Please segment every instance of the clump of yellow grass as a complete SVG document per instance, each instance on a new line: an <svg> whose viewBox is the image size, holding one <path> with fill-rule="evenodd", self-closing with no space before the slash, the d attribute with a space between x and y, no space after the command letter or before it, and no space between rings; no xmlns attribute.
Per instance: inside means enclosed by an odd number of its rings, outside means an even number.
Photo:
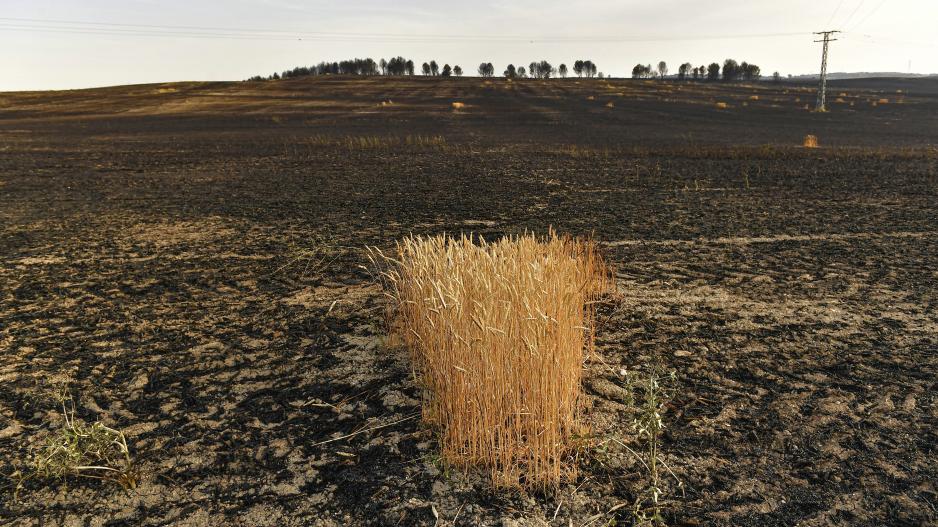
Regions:
<svg viewBox="0 0 938 527"><path fill-rule="evenodd" d="M465 103L461 102L452 102L452 106L453 110L460 110L465 108Z"/></svg>
<svg viewBox="0 0 938 527"><path fill-rule="evenodd" d="M387 293L393 299L392 326L410 349L416 374L424 390L423 419L439 430L443 460L457 467L481 466L490 471L495 486L539 488L554 487L577 471L570 461L576 437L587 432L579 419L583 400L581 386L584 360L593 348L593 300L613 287L609 273L594 243L551 234L543 240L531 235L506 238L496 242L474 242L468 237L412 237L399 242L393 258L373 251L372 260L391 264L383 275Z"/></svg>
<svg viewBox="0 0 938 527"><path fill-rule="evenodd" d="M805 135L803 142L803 147L808 148L818 148L818 140L817 136L813 135Z"/></svg>
<svg viewBox="0 0 938 527"><path fill-rule="evenodd" d="M723 102L717 102L715 106L716 106L717 109L727 109L728 107L727 103Z"/></svg>

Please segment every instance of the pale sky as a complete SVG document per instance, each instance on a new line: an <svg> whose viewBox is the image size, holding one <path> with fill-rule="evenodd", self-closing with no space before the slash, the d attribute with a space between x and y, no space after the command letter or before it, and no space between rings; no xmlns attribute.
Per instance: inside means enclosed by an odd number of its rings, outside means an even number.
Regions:
<svg viewBox="0 0 938 527"><path fill-rule="evenodd" d="M354 1L275 0L0 0L0 90L55 89L188 80L238 80L326 60L360 57L380 58L401 55L420 63L434 59L474 74L479 62L492 62L499 75L509 62L522 66L544 58L556 66L580 58L593 60L604 74L628 77L634 64L666 61L673 73L682 61L699 65L731 58L757 63L765 75L817 73L821 49L809 33L826 29L846 30L831 46L829 71L885 71L938 73L938 0L655 0L483 0L478 2L443 0Z"/></svg>

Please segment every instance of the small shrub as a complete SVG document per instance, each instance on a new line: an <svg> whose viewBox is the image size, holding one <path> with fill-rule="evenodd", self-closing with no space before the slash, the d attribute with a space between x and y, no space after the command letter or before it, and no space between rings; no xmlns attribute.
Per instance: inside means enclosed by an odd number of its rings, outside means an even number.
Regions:
<svg viewBox="0 0 938 527"><path fill-rule="evenodd" d="M55 383L50 385L49 399L57 401L61 405L63 422L60 427L47 433L37 448L31 446L29 461L24 471L18 471L12 476L17 480L16 494L26 481L32 479L51 481L63 480L69 477L97 479L114 482L126 488L136 488L137 479L127 441L123 433L98 421L91 424L84 423L75 417L74 404L68 391L68 379L63 385L54 378Z"/></svg>

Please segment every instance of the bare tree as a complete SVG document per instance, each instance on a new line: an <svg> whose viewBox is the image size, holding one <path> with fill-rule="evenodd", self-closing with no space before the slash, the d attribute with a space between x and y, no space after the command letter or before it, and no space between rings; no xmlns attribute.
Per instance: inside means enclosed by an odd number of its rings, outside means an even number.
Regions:
<svg viewBox="0 0 938 527"><path fill-rule="evenodd" d="M388 62L383 58L381 58L379 62L379 66L381 70L381 75L385 75L387 74L387 70Z"/></svg>

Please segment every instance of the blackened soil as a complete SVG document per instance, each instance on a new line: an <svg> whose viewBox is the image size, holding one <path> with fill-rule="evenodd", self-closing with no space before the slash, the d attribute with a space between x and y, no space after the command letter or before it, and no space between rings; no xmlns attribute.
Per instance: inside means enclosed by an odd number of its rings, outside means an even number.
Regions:
<svg viewBox="0 0 938 527"><path fill-rule="evenodd" d="M59 419L36 392L49 374L69 374L81 417L125 429L141 476L136 490L76 478L59 485L30 480L14 501L11 488L0 489L0 519L18 524L159 525L565 525L629 523L629 504L643 486L639 464L610 438L636 447L620 369L647 371L653 363L677 371L661 449L686 492L666 478L668 522L678 525L934 525L938 520L938 399L938 151L938 99L928 91L877 85L873 91L837 86L830 114L807 113L811 88L784 85L734 86L587 80L505 82L470 79L354 80L335 78L259 84L181 84L67 92L0 94L0 469L7 475L24 466L31 448ZM580 478L551 495L492 491L481 474L447 471L438 461L432 433L419 423L419 393L405 352L385 336L383 296L365 268L364 245L388 247L407 234L478 232L488 237L551 228L604 242L621 291L604 306L596 357L589 363L586 384L593 432L607 446L583 459ZM800 148L805 134L819 135L822 149Z"/></svg>

